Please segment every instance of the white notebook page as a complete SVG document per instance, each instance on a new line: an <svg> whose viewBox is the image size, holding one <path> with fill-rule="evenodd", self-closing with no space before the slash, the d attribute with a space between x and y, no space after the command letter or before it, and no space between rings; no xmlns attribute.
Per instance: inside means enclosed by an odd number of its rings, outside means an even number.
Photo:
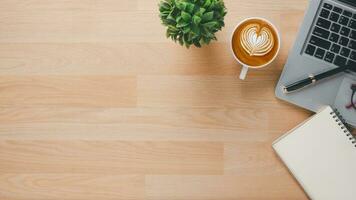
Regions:
<svg viewBox="0 0 356 200"><path fill-rule="evenodd" d="M274 142L273 147L282 160L304 189L310 198L315 199L341 199L345 200L350 199L356 199L356 148L344 131L338 124L330 113L334 111L329 106L314 116L303 124L280 138Z"/></svg>

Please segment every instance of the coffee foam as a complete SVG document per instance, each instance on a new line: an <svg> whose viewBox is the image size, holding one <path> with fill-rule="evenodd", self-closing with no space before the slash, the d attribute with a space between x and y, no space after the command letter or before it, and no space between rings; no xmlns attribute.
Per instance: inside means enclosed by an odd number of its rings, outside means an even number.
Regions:
<svg viewBox="0 0 356 200"><path fill-rule="evenodd" d="M268 63L273 60L278 52L279 48L279 41L278 34L275 28L269 22L262 19L254 18L243 21L234 31L232 38L232 49L234 54L239 61L244 64L251 67L259 67Z"/></svg>
<svg viewBox="0 0 356 200"><path fill-rule="evenodd" d="M271 51L274 46L275 41L272 33L270 29L266 27L261 28L259 24L248 24L241 32L240 39L241 45L246 52L251 56L263 56L267 54Z"/></svg>

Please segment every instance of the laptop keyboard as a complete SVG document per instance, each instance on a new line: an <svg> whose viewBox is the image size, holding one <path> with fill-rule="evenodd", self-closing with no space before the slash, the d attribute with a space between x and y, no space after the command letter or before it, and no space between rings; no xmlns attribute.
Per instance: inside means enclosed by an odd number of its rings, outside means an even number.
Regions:
<svg viewBox="0 0 356 200"><path fill-rule="evenodd" d="M349 10L346 10L328 3L324 3L321 9L317 18L316 23L312 30L311 36L305 49L305 53L327 62L332 63L338 66L349 66L356 69L356 13Z"/></svg>

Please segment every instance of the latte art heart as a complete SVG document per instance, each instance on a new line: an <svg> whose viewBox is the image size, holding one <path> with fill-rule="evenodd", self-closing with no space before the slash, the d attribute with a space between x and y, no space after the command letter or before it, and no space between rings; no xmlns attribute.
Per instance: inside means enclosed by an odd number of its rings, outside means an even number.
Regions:
<svg viewBox="0 0 356 200"><path fill-rule="evenodd" d="M271 51L273 47L275 42L271 30L265 27L260 28L260 25L256 24L250 24L244 28L241 33L240 37L241 44L244 50L251 56L263 56L267 54Z"/></svg>

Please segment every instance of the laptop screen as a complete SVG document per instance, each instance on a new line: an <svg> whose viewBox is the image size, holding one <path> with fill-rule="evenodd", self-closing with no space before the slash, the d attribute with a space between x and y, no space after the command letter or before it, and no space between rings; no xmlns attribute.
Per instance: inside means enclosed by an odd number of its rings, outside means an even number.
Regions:
<svg viewBox="0 0 356 200"><path fill-rule="evenodd" d="M356 0L338 0L340 1L353 6L356 7Z"/></svg>

